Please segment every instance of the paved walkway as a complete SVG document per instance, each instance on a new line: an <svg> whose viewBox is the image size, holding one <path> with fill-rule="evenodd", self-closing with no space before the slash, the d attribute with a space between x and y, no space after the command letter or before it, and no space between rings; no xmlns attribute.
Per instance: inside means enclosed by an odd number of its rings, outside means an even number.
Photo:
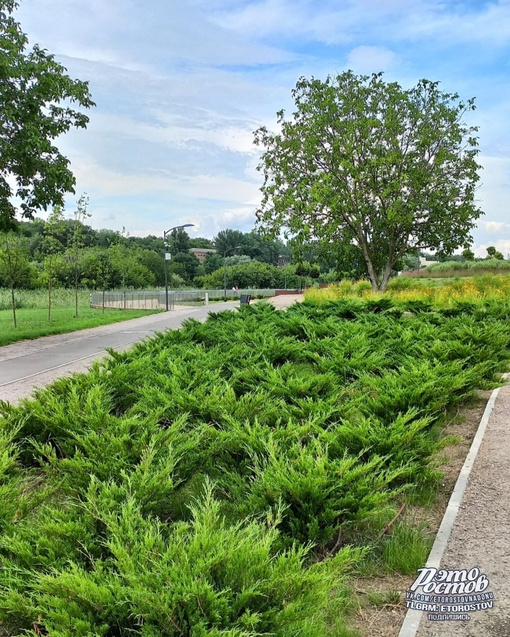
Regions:
<svg viewBox="0 0 510 637"><path fill-rule="evenodd" d="M226 310L233 310L239 306L239 301L229 301L198 307L181 307L166 313L161 313L100 327L60 335L50 336L0 347L0 400L16 403L23 398L30 396L36 389L43 387L57 379L68 374L86 371L92 362L105 356L107 347L122 350L129 348L135 343L156 333L169 329L178 329L184 320L191 317L200 320L206 320L208 313ZM267 299L278 308L287 307L296 301L302 299L302 295L284 295Z"/></svg>
<svg viewBox="0 0 510 637"><path fill-rule="evenodd" d="M439 569L435 574L437 584L441 579L444 585L428 591L420 588L414 592L423 596L420 600L414 599L415 608L419 601L430 604L429 610L410 610L400 632L401 637L510 637L510 384L493 392L459 478L426 567ZM448 592L448 580L460 583ZM422 574L433 575L431 570Z"/></svg>

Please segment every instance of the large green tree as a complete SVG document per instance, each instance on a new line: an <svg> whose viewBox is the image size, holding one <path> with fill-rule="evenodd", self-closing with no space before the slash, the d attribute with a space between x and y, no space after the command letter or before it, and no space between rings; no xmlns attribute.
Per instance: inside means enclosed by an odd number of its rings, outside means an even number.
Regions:
<svg viewBox="0 0 510 637"><path fill-rule="evenodd" d="M291 248L278 238L269 238L253 229L252 231L243 235L243 242L244 246L242 252L247 255L256 260L272 264L277 265L280 259L290 263L292 256Z"/></svg>
<svg viewBox="0 0 510 637"><path fill-rule="evenodd" d="M466 113L474 109L474 100L462 101L458 95L442 92L437 82L421 80L412 89L404 89L397 82L386 83L380 73L362 77L348 71L325 81L301 78L292 93L297 110L287 119L283 110L278 113L279 134L262 127L255 132L255 143L264 149L258 169L264 174L262 205L257 214L259 227L276 236L282 229L297 242L316 241L326 250L339 244L354 245L361 250L367 274L374 290L384 290L394 267L404 254L415 249L433 248L448 253L471 242L470 232L482 211L475 205L474 196L478 176L476 127L469 126L464 120Z"/></svg>
<svg viewBox="0 0 510 637"><path fill-rule="evenodd" d="M243 247L247 246L244 233L238 230L226 229L218 232L218 233L214 238L214 246L217 251L217 253L223 256L233 254L234 252L243 253Z"/></svg>
<svg viewBox="0 0 510 637"><path fill-rule="evenodd" d="M168 250L171 254L172 258L178 253L187 253L190 247L190 239L188 234L184 228L180 227L175 229L168 235L166 240L168 248Z"/></svg>
<svg viewBox="0 0 510 637"><path fill-rule="evenodd" d="M12 15L19 4L14 0L0 0L0 229L14 228L16 208L12 200L16 196L20 202L21 216L31 218L37 209L46 209L53 205L63 205L65 192L74 192L75 180L69 167L69 160L62 155L54 144L56 139L72 127L86 128L88 117L76 108L88 108L94 105L86 82L72 79L66 74L66 69L48 53L36 45L28 49L28 39Z"/></svg>
<svg viewBox="0 0 510 637"><path fill-rule="evenodd" d="M200 263L200 262L194 254L187 252L179 252L172 257L172 260L169 262L168 271L179 275L189 282L196 276Z"/></svg>

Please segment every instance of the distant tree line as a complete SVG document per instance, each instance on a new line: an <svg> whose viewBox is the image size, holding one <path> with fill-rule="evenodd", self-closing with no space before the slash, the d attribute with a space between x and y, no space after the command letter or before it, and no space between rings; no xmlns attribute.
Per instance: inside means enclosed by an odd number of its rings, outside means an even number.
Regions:
<svg viewBox="0 0 510 637"><path fill-rule="evenodd" d="M420 255L430 261L436 261L441 263L448 262L477 261L481 261L491 259L504 260L504 255L493 246L486 247L487 256L477 258L472 250L468 248L465 249L459 254L427 253L423 252Z"/></svg>
<svg viewBox="0 0 510 637"><path fill-rule="evenodd" d="M228 287L252 288L279 287L295 288L316 280L328 281L337 278L333 272L336 264L330 257L322 260L312 244L293 259L292 247L279 239L264 238L256 229L246 233L231 229L221 230L214 239L190 238L185 229L178 229L168 236L166 247L162 238L151 235L144 237L132 237L124 230L120 232L108 229L94 230L87 222L90 215L87 211L88 201L86 195L82 195L72 216L67 218L62 207L55 207L46 220L38 219L19 222L14 230L0 233L0 287L12 289L32 289L46 287L48 291L48 312L51 319L51 295L54 287L83 288L100 290L123 289L146 289L162 287L165 283L165 252L170 252L171 258L167 265L170 287L222 288L226 281ZM191 251L194 247L211 250L202 263Z"/></svg>

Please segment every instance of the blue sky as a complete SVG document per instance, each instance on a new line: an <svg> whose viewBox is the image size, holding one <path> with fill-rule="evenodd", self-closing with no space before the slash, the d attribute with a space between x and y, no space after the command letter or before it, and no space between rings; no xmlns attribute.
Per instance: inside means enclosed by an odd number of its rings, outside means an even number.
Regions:
<svg viewBox="0 0 510 637"><path fill-rule="evenodd" d="M66 209L71 214L80 193L88 192L92 227L125 230L132 235L160 234L171 226L194 222L189 235L211 237L226 227L247 231L253 227L263 177L256 171L259 153L253 145L253 131L263 124L274 129L278 109L292 110L291 91L300 76L324 78L349 68L358 73L385 72L385 79L410 87L421 78L442 82L443 91L458 92L463 99L476 97L477 110L468 116L470 123L480 126L480 162L484 168L477 196L484 213L474 234L476 253L484 256L487 245L494 245L507 256L510 251L510 1L456 0L264 0L258 1L222 0L22 0L17 16L29 38L55 54L72 76L88 81L97 107L91 111L88 130L73 131L60 140L59 147L70 158L77 181L77 196L68 198Z"/></svg>

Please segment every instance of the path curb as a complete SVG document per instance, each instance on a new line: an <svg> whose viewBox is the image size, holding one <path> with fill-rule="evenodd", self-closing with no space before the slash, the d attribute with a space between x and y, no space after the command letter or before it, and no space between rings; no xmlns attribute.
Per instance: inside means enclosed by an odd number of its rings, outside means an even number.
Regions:
<svg viewBox="0 0 510 637"><path fill-rule="evenodd" d="M486 431L488 423L501 387L497 387L491 394L486 406L477 431L457 480L439 529L425 567L439 568L446 547L466 489L470 474ZM421 620L423 616L423 611L408 609L398 637L415 637ZM503 374L503 380L507 379L510 374Z"/></svg>

